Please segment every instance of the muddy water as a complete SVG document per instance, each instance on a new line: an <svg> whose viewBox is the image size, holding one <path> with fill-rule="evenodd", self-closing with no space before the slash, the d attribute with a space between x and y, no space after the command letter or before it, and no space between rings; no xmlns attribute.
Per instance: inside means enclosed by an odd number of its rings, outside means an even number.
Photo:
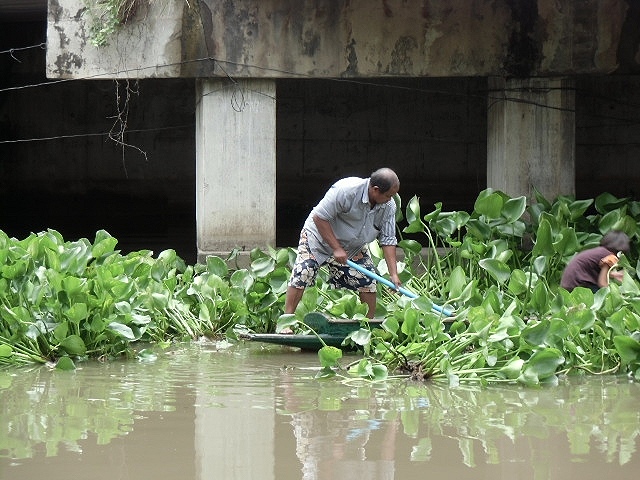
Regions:
<svg viewBox="0 0 640 480"><path fill-rule="evenodd" d="M190 479L196 480L273 479L498 479L638 478L640 470L640 385L612 377L576 379L548 389L526 389L518 387L449 387L392 380L376 386L342 380L315 380L317 355L257 344L235 345L203 343L162 351L144 361L129 360L102 364L86 363L74 372L49 371L45 368L0 372L0 479L22 480L45 479L137 480Z"/></svg>

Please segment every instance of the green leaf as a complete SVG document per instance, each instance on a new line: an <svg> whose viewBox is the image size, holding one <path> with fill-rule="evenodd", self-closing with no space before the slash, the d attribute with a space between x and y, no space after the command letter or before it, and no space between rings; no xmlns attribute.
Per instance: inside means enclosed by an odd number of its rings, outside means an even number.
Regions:
<svg viewBox="0 0 640 480"><path fill-rule="evenodd" d="M397 334L400 328L400 325L398 321L393 317L387 317L382 323L382 328L386 331L393 334L395 336L397 336Z"/></svg>
<svg viewBox="0 0 640 480"><path fill-rule="evenodd" d="M12 356L13 354L13 349L10 345L4 344L0 344L0 358L7 358Z"/></svg>
<svg viewBox="0 0 640 480"><path fill-rule="evenodd" d="M369 329L361 328L351 333L346 337L351 340L358 345L363 346L369 344L371 340L371 332Z"/></svg>
<svg viewBox="0 0 640 480"><path fill-rule="evenodd" d="M362 359L357 365L355 372L358 377L367 379L375 381L380 381L386 379L388 375L388 371L386 366L382 364L373 363L368 359Z"/></svg>
<svg viewBox="0 0 640 480"><path fill-rule="evenodd" d="M292 327L298 323L295 314L282 314L278 319L276 325L276 330L275 328L276 333L280 333L283 329Z"/></svg>
<svg viewBox="0 0 640 480"><path fill-rule="evenodd" d="M543 313L548 311L549 307L549 293L546 286L542 281L536 284L533 290L530 301L531 306L538 312Z"/></svg>
<svg viewBox="0 0 640 480"><path fill-rule="evenodd" d="M77 324L82 320L86 319L88 314L88 309L86 303L75 303L66 311L66 315L68 319Z"/></svg>
<svg viewBox="0 0 640 480"><path fill-rule="evenodd" d="M206 259L207 271L220 277L225 278L228 274L229 270L227 265L225 261L221 258L217 256L208 256Z"/></svg>
<svg viewBox="0 0 640 480"><path fill-rule="evenodd" d="M602 216L598 224L598 227L601 233L605 233L615 229L617 229L618 223L622 219L622 214L620 210L614 210L609 212Z"/></svg>
<svg viewBox="0 0 640 480"><path fill-rule="evenodd" d="M413 308L409 308L404 312L404 316L403 321L401 326L401 330L405 335L410 336L416 334L416 330L418 326L418 320L419 312Z"/></svg>
<svg viewBox="0 0 640 480"><path fill-rule="evenodd" d="M448 282L449 298L456 298L460 296L469 283L463 268L460 266L456 266L451 273Z"/></svg>
<svg viewBox="0 0 640 480"><path fill-rule="evenodd" d="M403 231L407 233L415 233L424 231L424 226L421 220L421 216L420 209L419 200L417 196L413 196L407 205L406 210L406 220L408 224Z"/></svg>
<svg viewBox="0 0 640 480"><path fill-rule="evenodd" d="M406 213L407 223L411 224L416 221L420 221L420 200L415 194L407 204L407 215Z"/></svg>
<svg viewBox="0 0 640 480"><path fill-rule="evenodd" d="M488 189L480 193L474 205L474 210L478 213L490 219L495 219L500 218L504 202L502 196L496 192L492 192Z"/></svg>
<svg viewBox="0 0 640 480"><path fill-rule="evenodd" d="M251 275L248 270L244 269L240 269L233 272L230 278L230 284L233 286L241 287L245 292L249 291L254 282L254 279Z"/></svg>
<svg viewBox="0 0 640 480"><path fill-rule="evenodd" d="M605 214L610 211L621 207L629 200L626 198L619 199L613 195L609 193L605 192L597 196L595 200L595 207L599 214Z"/></svg>
<svg viewBox="0 0 640 480"><path fill-rule="evenodd" d="M539 256L534 259L532 266L533 270L538 276L542 276L546 270L547 269L548 261L548 257L546 256Z"/></svg>
<svg viewBox="0 0 640 480"><path fill-rule="evenodd" d="M284 267L278 267L273 271L269 277L269 284L275 294L280 294L285 293L288 287L288 283L290 275L289 271Z"/></svg>
<svg viewBox="0 0 640 480"><path fill-rule="evenodd" d="M440 215L442 208L442 202L438 202L434 204L435 208L432 212L429 213L424 215L424 221L429 223L434 221L438 219Z"/></svg>
<svg viewBox="0 0 640 480"><path fill-rule="evenodd" d="M405 253L409 252L414 255L420 254L422 250L422 246L418 241L405 239L398 242L398 247L402 249Z"/></svg>
<svg viewBox="0 0 640 480"><path fill-rule="evenodd" d="M3 305L0 309L0 314L3 318L13 320L25 324L30 324L33 320L31 314L28 309L23 306L18 306L10 308L10 309Z"/></svg>
<svg viewBox="0 0 640 480"><path fill-rule="evenodd" d="M518 357L514 357L503 367L498 370L498 373L505 378L513 380L517 379L521 375L523 364L524 366L525 361Z"/></svg>
<svg viewBox="0 0 640 480"><path fill-rule="evenodd" d="M0 270L0 272L4 278L10 279L14 279L18 278L22 276L26 273L27 269L27 262L19 260L12 264L4 264Z"/></svg>
<svg viewBox="0 0 640 480"><path fill-rule="evenodd" d="M522 216L526 209L526 196L520 196L522 197L512 198L506 201L502 209L501 214L509 224L517 221Z"/></svg>
<svg viewBox="0 0 640 480"><path fill-rule="evenodd" d="M322 367L324 368L329 367L334 367L338 366L338 362L341 357L342 359L342 350L336 347L330 346L323 346L318 352L319 359Z"/></svg>
<svg viewBox="0 0 640 480"><path fill-rule="evenodd" d="M69 330L69 323L66 321L60 323L54 328L53 333L55 339L59 342L66 338L68 336Z"/></svg>
<svg viewBox="0 0 640 480"><path fill-rule="evenodd" d="M594 305L595 297L593 292L591 289L584 287L576 287L570 292L570 297L574 305L580 305L582 304L588 308L592 307Z"/></svg>
<svg viewBox="0 0 640 480"><path fill-rule="evenodd" d="M106 233L107 237L100 235L96 234L96 241L93 246L91 250L91 255L95 258L99 258L108 253L112 253L113 252L118 241ZM101 232L107 233L103 229ZM97 239L100 237L100 240Z"/></svg>
<svg viewBox="0 0 640 480"><path fill-rule="evenodd" d="M488 272L498 283L502 284L508 281L511 273L509 266L500 260L488 258L489 259L483 259L478 262L479 266Z"/></svg>
<svg viewBox="0 0 640 480"><path fill-rule="evenodd" d="M68 371L75 370L76 367L73 361L70 357L66 356L61 356L56 363L56 369L64 371Z"/></svg>
<svg viewBox="0 0 640 480"><path fill-rule="evenodd" d="M275 267L275 262L273 258L267 257L263 257L257 259L253 261L251 265L251 269L258 278L262 278L267 276L273 271Z"/></svg>
<svg viewBox="0 0 640 480"><path fill-rule="evenodd" d="M487 224L483 222L478 219L471 218L468 222L466 228L468 233L477 239L482 241L490 239L492 235L492 231L491 227Z"/></svg>
<svg viewBox="0 0 640 480"><path fill-rule="evenodd" d="M535 347L544 345L546 341L550 328L550 322L547 320L543 320L539 322L527 325L524 329L521 334L521 339L528 343L530 345Z"/></svg>
<svg viewBox="0 0 640 480"><path fill-rule="evenodd" d="M593 203L593 199L589 199L585 200L577 200L570 203L569 207L571 215L569 219L574 222L578 220L583 216L585 212Z"/></svg>
<svg viewBox="0 0 640 480"><path fill-rule="evenodd" d="M124 324L117 322L112 322L108 324L108 329L118 334L119 336L131 341L137 340L135 336L132 329L128 326Z"/></svg>
<svg viewBox="0 0 640 480"><path fill-rule="evenodd" d="M551 225L547 219L541 220L536 233L535 244L532 253L532 257L545 256L551 256L554 254L553 241L551 230Z"/></svg>
<svg viewBox="0 0 640 480"><path fill-rule="evenodd" d="M566 315L566 319L569 324L576 326L579 330L584 332L590 330L593 326L596 320L596 315L594 311L590 309L586 308L572 308L567 311Z"/></svg>
<svg viewBox="0 0 640 480"><path fill-rule="evenodd" d="M640 363L640 342L629 336L615 336L613 340L617 352L625 364L635 364Z"/></svg>
<svg viewBox="0 0 640 480"><path fill-rule="evenodd" d="M168 270L166 265L160 260L158 260L153 263L150 270L150 274L151 278L157 282L162 282L166 275Z"/></svg>
<svg viewBox="0 0 640 480"><path fill-rule="evenodd" d="M558 367L563 364L565 360L560 350L553 348L546 348L546 349L535 352L526 363L523 369L522 374L517 380L527 385L537 385L543 380L554 375Z"/></svg>
<svg viewBox="0 0 640 480"><path fill-rule="evenodd" d="M289 261L289 249L283 248L277 251L275 256L276 266L279 267L286 267Z"/></svg>
<svg viewBox="0 0 640 480"><path fill-rule="evenodd" d="M519 295L524 293L528 290L527 277L524 271L516 269L511 272L511 274L508 285L508 290L515 295Z"/></svg>
<svg viewBox="0 0 640 480"><path fill-rule="evenodd" d="M86 354L86 347L84 342L80 336L76 335L70 335L64 339L60 342L60 346L70 355L78 356Z"/></svg>
<svg viewBox="0 0 640 480"><path fill-rule="evenodd" d="M581 246L576 236L575 229L567 227L564 227L560 233L557 238L557 241L553 243L553 248L555 252L564 257L571 255L580 250Z"/></svg>

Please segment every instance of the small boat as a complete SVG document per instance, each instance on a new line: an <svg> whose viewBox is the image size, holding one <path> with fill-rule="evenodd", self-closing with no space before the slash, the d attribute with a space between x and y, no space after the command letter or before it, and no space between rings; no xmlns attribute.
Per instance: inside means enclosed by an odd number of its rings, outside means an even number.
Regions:
<svg viewBox="0 0 640 480"><path fill-rule="evenodd" d="M312 312L305 315L303 322L313 330L306 334L286 334L280 333L268 334L242 333L239 338L260 342L296 347L305 350L320 350L324 345L336 347L345 350L357 350L355 346L342 344L349 334L365 327L379 328L384 320L374 319L360 321L351 319L330 318L319 312ZM417 298L418 295L394 284L389 280L348 259L347 264L367 276L411 298ZM445 316L444 322L446 330L454 320L454 312L445 308L432 303L432 310Z"/></svg>
<svg viewBox="0 0 640 480"><path fill-rule="evenodd" d="M379 319L375 319L360 321L351 319L333 318L328 317L319 312L312 312L305 315L303 322L318 334L317 335L312 332L305 334L285 334L281 333L267 334L243 333L240 338L252 341L275 344L299 348L303 350L311 350L316 351L320 349L325 345L340 348L344 350L350 350L355 349L351 346L341 345L349 334L362 328L366 328L367 324L372 328L379 328L383 320Z"/></svg>

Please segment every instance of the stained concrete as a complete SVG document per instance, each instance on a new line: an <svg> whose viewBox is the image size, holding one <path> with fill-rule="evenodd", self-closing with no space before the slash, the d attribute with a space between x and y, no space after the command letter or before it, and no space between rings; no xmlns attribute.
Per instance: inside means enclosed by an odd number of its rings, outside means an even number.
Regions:
<svg viewBox="0 0 640 480"><path fill-rule="evenodd" d="M146 79L130 86L125 148L107 136L116 122L118 91L122 110L125 84L111 81L81 80L51 82L45 78L45 51L34 48L0 56L0 143L0 164L0 229L18 238L49 227L60 230L66 238L91 237L102 227L120 239L121 250L174 248L190 261L196 258L195 181L195 79ZM407 79L279 79L276 83L276 245L294 245L304 217L333 180L347 174L366 175L382 163L396 167L401 175L403 201L417 194L426 212L441 200L444 210L471 209L477 193L486 186L487 156L487 80L481 77L425 78ZM640 79L635 74L605 76L575 76L575 177L577 198L591 198L606 191L620 197L640 198L640 141L637 108L640 103ZM3 24L0 29L0 51L46 42L46 27L43 22Z"/></svg>
<svg viewBox="0 0 640 480"><path fill-rule="evenodd" d="M263 78L317 78L497 76L525 78L529 77L640 72L638 21L640 17L640 3L626 0L476 0L472 1L426 0L422 2L401 0L320 0L312 2L293 0L217 0L140 2L137 14L128 19L106 47L97 49L90 44L91 18L82 0L51 0L49 9L47 75L53 78L76 78L125 76L139 78L162 76L225 76Z"/></svg>

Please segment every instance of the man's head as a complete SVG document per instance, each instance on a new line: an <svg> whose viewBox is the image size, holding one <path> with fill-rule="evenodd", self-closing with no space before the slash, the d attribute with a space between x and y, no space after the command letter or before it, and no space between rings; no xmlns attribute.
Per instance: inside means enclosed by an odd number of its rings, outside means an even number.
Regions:
<svg viewBox="0 0 640 480"><path fill-rule="evenodd" d="M395 172L388 168L380 168L372 173L370 177L369 188L369 198L372 204L386 203L399 191L400 183L398 178Z"/></svg>
<svg viewBox="0 0 640 480"><path fill-rule="evenodd" d="M605 235L601 240L600 245L615 253L622 252L628 255L630 248L630 240L628 236L622 231L612 230Z"/></svg>

